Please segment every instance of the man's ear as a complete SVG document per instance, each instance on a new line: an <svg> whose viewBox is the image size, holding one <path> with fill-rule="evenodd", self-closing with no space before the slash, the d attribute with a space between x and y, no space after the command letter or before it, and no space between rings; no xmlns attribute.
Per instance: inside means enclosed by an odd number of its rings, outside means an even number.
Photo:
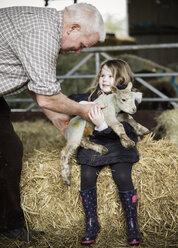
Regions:
<svg viewBox="0 0 178 248"><path fill-rule="evenodd" d="M111 85L111 92L113 93L117 93L119 91L117 87L113 85L112 87Z"/></svg>
<svg viewBox="0 0 178 248"><path fill-rule="evenodd" d="M74 23L72 25L71 23L68 27L67 34L69 35L71 32L76 31L80 31L81 29L81 28L80 24Z"/></svg>

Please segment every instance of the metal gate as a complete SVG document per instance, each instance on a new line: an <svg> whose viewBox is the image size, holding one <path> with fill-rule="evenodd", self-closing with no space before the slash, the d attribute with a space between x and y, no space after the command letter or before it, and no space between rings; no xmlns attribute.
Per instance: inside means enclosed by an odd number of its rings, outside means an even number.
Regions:
<svg viewBox="0 0 178 248"><path fill-rule="evenodd" d="M112 58L111 56L106 53L109 51L125 51L129 50L152 49L163 49L178 48L178 43L172 43L170 44L161 44L139 45L133 45L117 46L95 47L87 48L82 51L83 53L87 53L87 55L76 65L64 75L57 75L57 79L59 83L61 83L66 79L92 78L94 78L98 72L99 71L100 63L101 56L102 56L106 59L108 59ZM135 79L141 84L145 86L150 90L155 93L158 97L156 98L143 98L143 101L151 102L155 101L160 102L164 102L162 101L170 102L176 109L178 106L178 98L170 98L152 86L143 79L146 77L162 77L171 76L178 77L178 72L174 72L170 73L162 72L164 73L142 73L134 74ZM28 107L21 109L11 109L12 112L29 112L27 111L37 112L41 111L40 109L36 109L34 108L36 104L32 99L28 98L19 98L11 99L10 97L6 97L7 102L11 103L16 102L22 103L24 102L29 103ZM95 71L96 73L92 75L85 74L79 75L74 75L75 72L93 56L95 57Z"/></svg>

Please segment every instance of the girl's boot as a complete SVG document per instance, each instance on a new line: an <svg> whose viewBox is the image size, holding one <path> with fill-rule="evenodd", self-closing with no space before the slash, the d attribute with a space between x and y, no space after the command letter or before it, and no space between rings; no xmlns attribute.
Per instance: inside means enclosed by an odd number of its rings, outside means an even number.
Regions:
<svg viewBox="0 0 178 248"><path fill-rule="evenodd" d="M96 240L97 233L99 232L100 228L97 218L97 200L96 191L96 187L89 189L80 192L80 198L83 204L84 209L86 217L86 231L81 243L84 244L90 244L95 242Z"/></svg>
<svg viewBox="0 0 178 248"><path fill-rule="evenodd" d="M141 243L141 239L138 228L137 221L137 217L136 204L138 197L138 196L136 193L136 189L134 189L130 191L119 191L119 193L122 204L125 214L127 225L128 237L128 241L129 245L138 245Z"/></svg>

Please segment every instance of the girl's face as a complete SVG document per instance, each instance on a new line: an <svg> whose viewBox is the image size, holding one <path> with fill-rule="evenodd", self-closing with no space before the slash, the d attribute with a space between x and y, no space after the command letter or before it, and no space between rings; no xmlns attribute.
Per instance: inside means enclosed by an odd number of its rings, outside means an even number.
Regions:
<svg viewBox="0 0 178 248"><path fill-rule="evenodd" d="M105 65L104 65L101 72L99 80L99 84L100 88L104 93L108 93L111 92L111 86L115 85L114 84L114 78L112 73L110 69Z"/></svg>

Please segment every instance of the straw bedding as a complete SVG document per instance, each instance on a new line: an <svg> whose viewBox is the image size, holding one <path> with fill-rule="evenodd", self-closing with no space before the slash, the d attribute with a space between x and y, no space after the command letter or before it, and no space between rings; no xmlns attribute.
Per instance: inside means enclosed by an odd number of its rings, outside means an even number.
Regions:
<svg viewBox="0 0 178 248"><path fill-rule="evenodd" d="M6 239L1 243L0 239L0 247L6 247L13 248L17 247L42 248L76 248L81 247L80 241L85 228L85 220L82 205L79 199L80 173L80 168L76 163L75 158L71 160L72 170L72 182L71 187L65 186L61 179L60 172L60 155L59 148L62 144L58 143L37 149L32 152L25 154L21 183L22 207L29 227L37 230L41 230L45 231L45 235L33 243L26 244L22 242L13 242ZM140 140L137 144L140 156L140 161L134 165L133 172L133 180L139 196L138 207L138 220L141 232L143 236L143 244L139 247L177 247L178 243L177 232L177 215L177 206L178 202L177 195L177 168L178 164L177 151L177 147L167 141L162 139L158 141L154 140L151 135L147 135L144 139ZM98 235L97 242L89 247L103 248L127 247L124 217L118 196L116 187L112 179L109 167L105 167L101 172L98 178L97 186L98 192L98 211L99 221L101 225L101 231Z"/></svg>

